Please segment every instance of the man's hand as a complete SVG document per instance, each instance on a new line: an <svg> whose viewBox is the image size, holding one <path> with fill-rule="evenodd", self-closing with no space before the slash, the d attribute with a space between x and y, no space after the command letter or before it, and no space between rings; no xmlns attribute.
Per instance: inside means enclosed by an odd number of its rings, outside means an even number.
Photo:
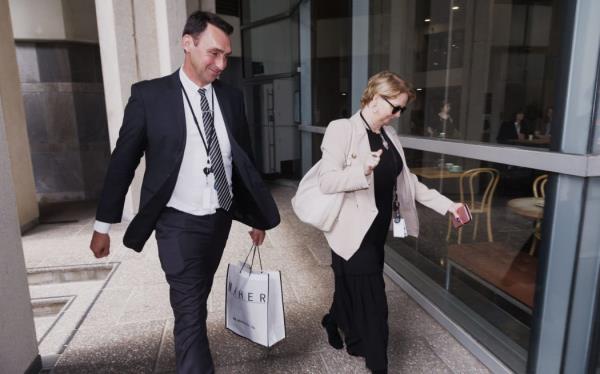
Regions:
<svg viewBox="0 0 600 374"><path fill-rule="evenodd" d="M110 252L110 238L108 234L104 234L94 231L90 244L90 248L94 254L95 258L102 258L108 256ZM264 231L263 236L264 238Z"/></svg>
<svg viewBox="0 0 600 374"><path fill-rule="evenodd" d="M250 236L254 245L260 246L263 242L265 237L265 232L266 231L253 228L252 229L249 233Z"/></svg>

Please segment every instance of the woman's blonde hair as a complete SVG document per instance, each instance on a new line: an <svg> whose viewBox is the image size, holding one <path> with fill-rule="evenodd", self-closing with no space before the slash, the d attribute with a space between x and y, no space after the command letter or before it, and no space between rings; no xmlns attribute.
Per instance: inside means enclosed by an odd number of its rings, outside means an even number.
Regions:
<svg viewBox="0 0 600 374"><path fill-rule="evenodd" d="M408 102L414 100L416 96L411 84L403 79L395 73L388 71L382 71L369 78L367 86L363 92L360 103L362 109L378 94L389 100L403 93L408 94Z"/></svg>

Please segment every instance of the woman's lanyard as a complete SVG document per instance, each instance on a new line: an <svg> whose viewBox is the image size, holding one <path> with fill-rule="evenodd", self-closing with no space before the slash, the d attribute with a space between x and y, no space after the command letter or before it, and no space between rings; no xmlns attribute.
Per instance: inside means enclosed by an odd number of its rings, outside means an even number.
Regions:
<svg viewBox="0 0 600 374"><path fill-rule="evenodd" d="M400 223L401 219L399 208L399 204L397 196L397 188L396 183L394 183L393 192L393 208L394 216L393 218L395 223ZM387 139L387 135L382 127L379 134L382 140L383 145L386 150L390 149L389 148ZM396 154L395 149L391 150L394 166L394 170L397 171L398 169L398 162ZM370 126L364 117L361 110L361 112L359 112L362 119L366 126L369 131L373 132Z"/></svg>
<svg viewBox="0 0 600 374"><path fill-rule="evenodd" d="M192 114L193 119L197 129L199 133L207 155L207 166L202 170L207 177L212 171L210 157L210 143L207 143L201 130L196 116L186 91L182 83L180 81L180 85L186 99L189 108ZM211 98L212 108L211 108L214 114L214 94L214 90L211 86ZM216 135L216 128L215 130L215 137ZM213 121L215 116L213 115Z"/></svg>
<svg viewBox="0 0 600 374"><path fill-rule="evenodd" d="M388 150L389 146L387 140L383 137L382 132L383 132L383 128L382 128L379 134L382 140L383 148L384 146L385 150ZM359 113L361 118L369 130L374 133L369 124L364 117L361 110Z"/></svg>
<svg viewBox="0 0 600 374"><path fill-rule="evenodd" d="M383 128L381 128L379 135L382 141L383 147L384 145L385 150L389 150L389 145L388 138L391 141L385 132ZM398 162L397 158L396 153L393 148L391 152L392 154L394 166L394 170L397 171L398 169ZM362 111L359 112L359 113L365 125L368 130L374 133L369 124L364 117L362 113Z"/></svg>

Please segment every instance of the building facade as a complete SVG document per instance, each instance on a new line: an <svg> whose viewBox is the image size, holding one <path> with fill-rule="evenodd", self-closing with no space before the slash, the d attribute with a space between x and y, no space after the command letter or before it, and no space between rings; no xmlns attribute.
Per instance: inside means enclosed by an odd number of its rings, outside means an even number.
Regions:
<svg viewBox="0 0 600 374"><path fill-rule="evenodd" d="M2 218L13 223L8 244L13 255L21 250L14 222L25 228L40 215L35 202L93 199L122 120L122 113L132 83L170 73L182 63L178 42L185 15L199 7L220 13L238 29L233 36L234 53L224 79L243 88L255 157L263 174L297 180L321 157L320 144L329 121L354 114L369 76L385 69L396 72L413 84L417 98L394 125L401 137L410 170L424 183L456 201L467 202L474 214L473 222L457 232L447 218L420 208L421 232L420 238L387 238L385 271L493 372L579 373L600 371L600 283L600 24L596 20L600 7L598 0L347 0L135 1L47 1L41 8L34 2L0 0L3 9L10 8L14 37L4 33L2 48L15 52L1 59L0 146L11 159L0 168L1 175L11 175L14 183L4 183L12 198L1 199ZM20 303L10 306L21 327L29 321L26 289L0 287L0 291L18 295ZM136 210L141 174L136 176L125 207L126 218ZM22 279L25 272L22 256L15 255L6 265ZM20 359L19 366L35 353L30 335L22 342L30 354ZM41 19L36 28L25 19ZM22 97L22 108L10 104ZM3 22L11 21L4 11Z"/></svg>
<svg viewBox="0 0 600 374"><path fill-rule="evenodd" d="M384 69L396 72L414 84L417 98L394 126L401 135L409 167L424 183L457 201L464 201L472 207L475 221L460 231L454 230L447 219L420 208L421 234L418 239L387 238L386 271L493 371L573 373L595 372L597 352L596 331L600 244L600 179L598 91L600 28L592 15L600 13L600 2L589 0L568 1L550 0L417 0L256 1L242 1L241 13L243 80L258 158L262 161L263 172L298 177L320 158L319 145L328 122L354 113L369 76Z"/></svg>

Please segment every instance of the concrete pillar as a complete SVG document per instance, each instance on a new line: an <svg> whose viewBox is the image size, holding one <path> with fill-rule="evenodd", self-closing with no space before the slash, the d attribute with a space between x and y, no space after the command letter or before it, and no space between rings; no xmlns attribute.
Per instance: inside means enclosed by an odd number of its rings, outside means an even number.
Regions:
<svg viewBox="0 0 600 374"><path fill-rule="evenodd" d="M31 169L23 110L16 66L16 60L7 0L0 0L0 50L4 51L0 55L0 259L0 373L22 373L27 371L38 372L41 368L41 362L38 351L25 267L19 228L19 217L17 206L19 196L16 191L23 197L23 192L28 192L35 204L35 194ZM26 183L19 179L27 172L30 174ZM9 144L9 135L14 138L17 144ZM37 217L37 203L34 210ZM15 159L16 154L23 159ZM17 149L22 146L25 150Z"/></svg>
<svg viewBox="0 0 600 374"><path fill-rule="evenodd" d="M18 221L23 230L36 224L39 215L27 129L21 91L9 8L7 0L0 0L0 49L3 53L0 53L0 104L4 109L2 118L5 127L9 159L11 164L12 176L9 180L13 183L17 203Z"/></svg>
<svg viewBox="0 0 600 374"><path fill-rule="evenodd" d="M185 0L136 0L132 2L115 0L96 0L96 10L107 113L111 149L114 149L122 122L124 109L130 94L130 88L132 84L141 80L151 79L169 74L178 68L183 62L183 54L179 45L187 11ZM131 219L137 210L142 179L145 166L143 160L138 169L125 203L124 218Z"/></svg>

